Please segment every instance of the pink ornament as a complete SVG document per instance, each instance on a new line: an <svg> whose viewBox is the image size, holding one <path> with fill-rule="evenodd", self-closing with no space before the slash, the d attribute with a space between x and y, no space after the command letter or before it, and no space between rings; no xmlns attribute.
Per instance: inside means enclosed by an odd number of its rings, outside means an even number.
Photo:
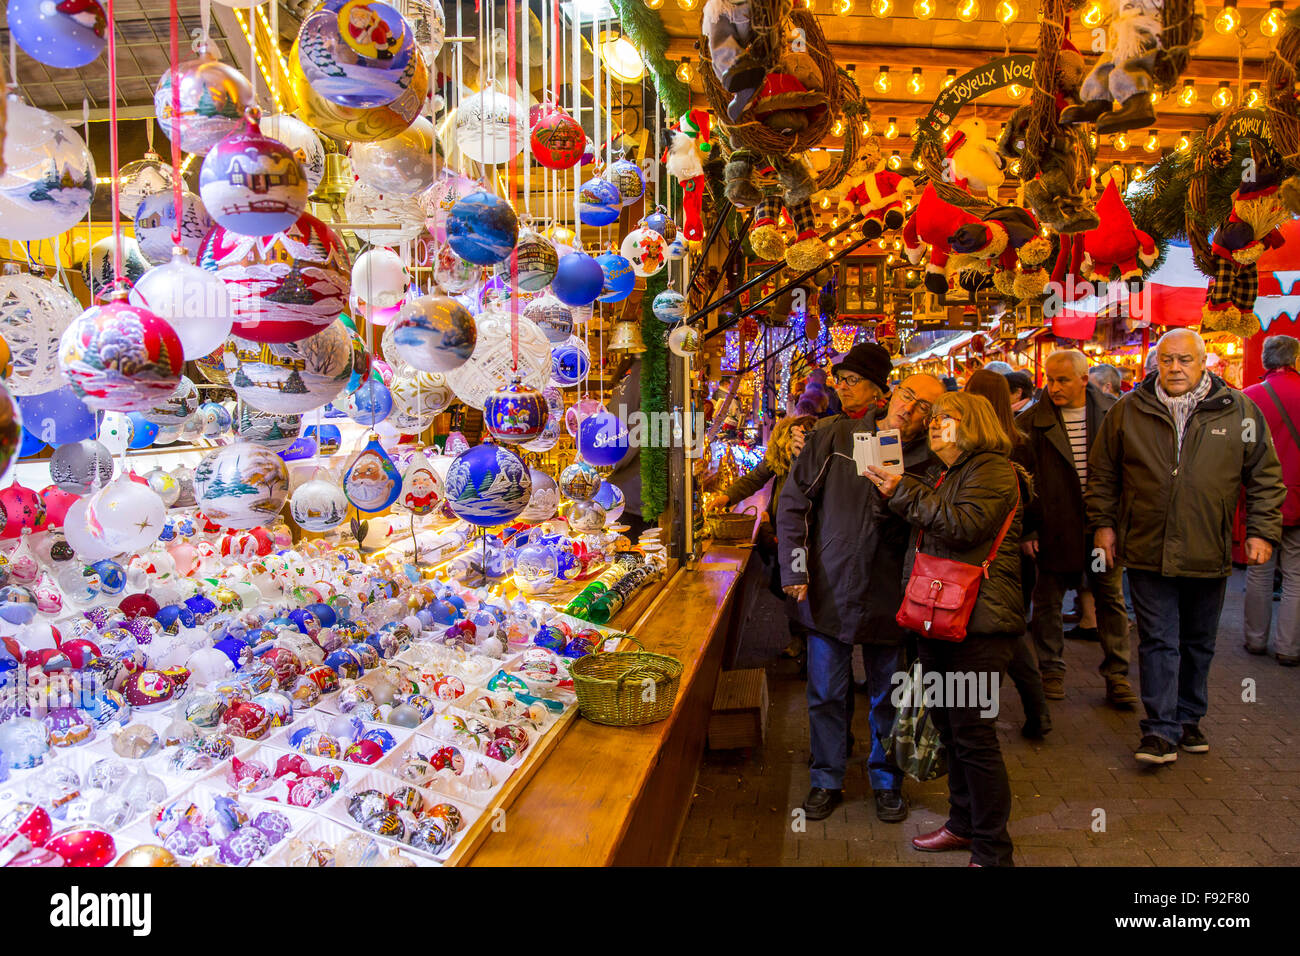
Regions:
<svg viewBox="0 0 1300 956"><path fill-rule="evenodd" d="M40 497L45 509L45 516L49 527L54 528L62 527L68 511L72 504L79 500L79 496L63 490L52 484L41 490Z"/></svg>
<svg viewBox="0 0 1300 956"><path fill-rule="evenodd" d="M200 196L209 215L224 228L246 236L271 236L292 227L305 208L309 191L305 170L292 151L282 143L263 135L252 111L244 126L218 142L205 158L200 171Z"/></svg>
<svg viewBox="0 0 1300 956"><path fill-rule="evenodd" d="M61 340L59 354L60 365L74 391L93 411L146 411L164 403L176 391L183 362L183 350L178 336L170 324L147 309L115 299L104 306L92 306L68 327Z"/></svg>
<svg viewBox="0 0 1300 956"><path fill-rule="evenodd" d="M45 849L59 855L68 867L100 867L109 865L117 855L114 839L107 832L88 826L73 826L54 834L45 845Z"/></svg>
<svg viewBox="0 0 1300 956"><path fill-rule="evenodd" d="M37 530L44 528L46 524L44 505L40 496L34 491L15 483L0 492L0 506L6 519L0 533L0 538L7 539L18 538L24 529Z"/></svg>

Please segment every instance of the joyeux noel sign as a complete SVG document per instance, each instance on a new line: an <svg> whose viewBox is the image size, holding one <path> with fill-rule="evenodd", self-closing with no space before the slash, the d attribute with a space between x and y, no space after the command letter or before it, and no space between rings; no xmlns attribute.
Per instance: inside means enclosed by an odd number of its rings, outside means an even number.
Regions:
<svg viewBox="0 0 1300 956"><path fill-rule="evenodd" d="M1000 58L978 67L959 77L938 95L927 114L918 123L918 127L935 135L941 134L942 130L953 122L961 108L971 101L989 92L1015 84L1029 88L1033 87L1033 69L1035 56L1027 54L1019 54Z"/></svg>

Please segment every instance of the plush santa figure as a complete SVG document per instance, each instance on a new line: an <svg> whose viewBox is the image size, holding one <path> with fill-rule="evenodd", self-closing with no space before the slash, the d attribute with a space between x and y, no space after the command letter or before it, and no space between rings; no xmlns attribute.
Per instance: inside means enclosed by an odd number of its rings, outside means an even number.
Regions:
<svg viewBox="0 0 1300 956"><path fill-rule="evenodd" d="M683 190L684 223L683 234L688 241L700 241L704 236L702 221L702 202L707 180L703 168L704 158L712 151L713 145L710 138L711 122L709 112L693 108L669 129L670 142L664 156L664 162L668 173L680 182Z"/></svg>
<svg viewBox="0 0 1300 956"><path fill-rule="evenodd" d="M1050 243L1040 235L1037 222L1029 212L1017 206L1004 206L994 209L978 222L962 226L949 238L952 252L976 259L994 271L994 284L1002 293L1019 298L1028 298L1041 293L1046 281L1046 273L1041 267L1050 251Z"/></svg>
<svg viewBox="0 0 1300 956"><path fill-rule="evenodd" d="M1140 279L1144 268L1154 264L1159 255L1158 249L1152 237L1136 228L1112 178L1095 207L1100 223L1097 228L1082 234L1083 256L1081 265L1083 274L1093 281L1108 281L1113 269L1118 268L1121 281Z"/></svg>
<svg viewBox="0 0 1300 956"><path fill-rule="evenodd" d="M866 217L862 232L869 239L876 239L885 231L897 230L905 221L904 203L914 194L915 188L913 181L889 169L883 158L871 173L851 188L839 204L838 211L840 217L848 217L856 212Z"/></svg>
<svg viewBox="0 0 1300 956"><path fill-rule="evenodd" d="M924 283L927 290L938 295L947 293L949 259L952 253L950 239L962 226L979 222L975 215L945 201L939 195L932 182L923 191L919 202L903 228L904 251L912 265L918 264L929 247L929 256Z"/></svg>

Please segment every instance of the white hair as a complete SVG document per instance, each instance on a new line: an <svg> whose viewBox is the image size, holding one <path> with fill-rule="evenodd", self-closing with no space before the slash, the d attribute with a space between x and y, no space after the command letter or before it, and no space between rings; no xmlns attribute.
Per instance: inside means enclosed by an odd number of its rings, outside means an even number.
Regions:
<svg viewBox="0 0 1300 956"><path fill-rule="evenodd" d="M1076 349L1059 349L1050 353L1045 360L1045 366L1049 366L1055 362L1068 362L1076 375L1083 378L1088 375L1089 362L1084 353Z"/></svg>
<svg viewBox="0 0 1300 956"><path fill-rule="evenodd" d="M1197 353L1201 360L1205 360L1207 352L1205 343L1203 339L1198 333L1191 329L1185 328L1176 328L1168 331L1161 336L1157 342L1155 350L1158 353L1161 347L1166 340L1171 340L1175 337L1184 335L1191 336L1194 340Z"/></svg>

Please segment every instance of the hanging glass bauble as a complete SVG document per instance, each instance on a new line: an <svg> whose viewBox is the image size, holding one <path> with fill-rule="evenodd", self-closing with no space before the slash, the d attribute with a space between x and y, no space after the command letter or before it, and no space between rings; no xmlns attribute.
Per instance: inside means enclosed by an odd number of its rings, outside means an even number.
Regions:
<svg viewBox="0 0 1300 956"><path fill-rule="evenodd" d="M201 245L199 265L225 282L233 304L233 334L256 342L297 343L330 326L348 306L352 265L343 241L334 230L310 214L303 214L285 231L266 237L245 237L216 226Z"/></svg>
<svg viewBox="0 0 1300 956"><path fill-rule="evenodd" d="M550 343L557 344L567 340L573 331L574 324L571 309L558 300L554 295L546 294L526 304L523 310L523 315L538 325Z"/></svg>
<svg viewBox="0 0 1300 956"><path fill-rule="evenodd" d="M541 331L535 324L520 316L517 323L518 333L517 363L511 335L512 320L510 312L494 308L485 310L477 319L477 339L471 358L458 368L446 373L446 380L459 399L472 407L482 409L488 395L507 384L517 374L528 387L539 389L547 384L551 363L549 344Z"/></svg>
<svg viewBox="0 0 1300 956"><path fill-rule="evenodd" d="M274 452L282 452L294 443L301 433L302 419L300 415L264 412L251 406L246 402L240 401L233 419L234 432L242 440Z"/></svg>
<svg viewBox="0 0 1300 956"><path fill-rule="evenodd" d="M564 516L572 531L583 534L591 534L601 531L605 526L607 519L607 513L601 505L593 500L573 500L564 511Z"/></svg>
<svg viewBox="0 0 1300 956"><path fill-rule="evenodd" d="M202 402L194 416L187 425L204 438L218 438L230 430L233 424L233 417L231 413L223 404L213 401Z"/></svg>
<svg viewBox="0 0 1300 956"><path fill-rule="evenodd" d="M224 138L207 154L200 171L200 193L205 207L212 219L227 230L246 236L270 236L292 228L305 210L309 190L305 172L289 147L262 134L255 111L250 114L243 127Z"/></svg>
<svg viewBox="0 0 1300 956"><path fill-rule="evenodd" d="M606 526L615 524L624 511L626 502L624 494L618 486L609 481L603 481L592 500L606 510Z"/></svg>
<svg viewBox="0 0 1300 956"><path fill-rule="evenodd" d="M74 297L59 285L33 275L16 274L0 277L0 333L10 352L14 368L5 383L16 396L39 394L59 387L64 381L58 362L58 349L62 334L81 313L82 309Z"/></svg>
<svg viewBox="0 0 1300 956"><path fill-rule="evenodd" d="M535 542L521 547L516 554L512 580L519 591L527 597L547 593L558 578L558 562L555 552L550 546Z"/></svg>
<svg viewBox="0 0 1300 956"><path fill-rule="evenodd" d="M270 524L283 507L289 491L289 477L286 463L276 452L242 441L210 452L197 467L194 478L198 507L209 520L224 527L246 529Z"/></svg>
<svg viewBox="0 0 1300 956"><path fill-rule="evenodd" d="M96 433L96 417L69 384L45 392L21 397L18 402L26 429L40 440L52 445L94 437Z"/></svg>
<svg viewBox="0 0 1300 956"><path fill-rule="evenodd" d="M612 163L603 174L604 178L613 183L618 188L624 208L633 205L642 200L646 187L646 178L640 167L630 160L620 159Z"/></svg>
<svg viewBox="0 0 1300 956"><path fill-rule="evenodd" d="M174 194L170 191L146 196L135 212L135 234L143 254L152 264L167 263L172 257L175 244L173 240L176 223ZM180 232L180 243L192 258L196 256L201 242L213 225L200 198L186 189L182 195L182 218Z"/></svg>
<svg viewBox="0 0 1300 956"><path fill-rule="evenodd" d="M483 444L471 448L457 456L448 468L444 488L450 508L459 518L482 527L504 524L514 520L527 505L531 492L531 477L529 469L512 449L499 445Z"/></svg>
<svg viewBox="0 0 1300 956"><path fill-rule="evenodd" d="M87 66L96 59L105 48L106 15L102 6L94 0L9 0L7 11L8 25L19 47L30 56L45 65L63 69L76 69Z"/></svg>
<svg viewBox="0 0 1300 956"><path fill-rule="evenodd" d="M417 371L446 373L462 367L474 353L478 333L474 317L456 300L444 295L426 295L408 302L389 326L397 356Z"/></svg>
<svg viewBox="0 0 1300 956"><path fill-rule="evenodd" d="M552 348L552 363L551 378L562 387L570 387L579 383L587 374L590 368L590 355L585 342L572 335L567 341Z"/></svg>
<svg viewBox="0 0 1300 956"><path fill-rule="evenodd" d="M449 245L458 256L474 264L486 266L501 262L509 257L518 240L518 221L515 211L504 198L485 191L479 191L457 201L448 217L446 226Z"/></svg>
<svg viewBox="0 0 1300 956"><path fill-rule="evenodd" d="M92 300L107 298L113 289L115 280L114 247L120 244L122 255L122 274L128 285L134 285L151 267L145 258L136 239L128 235L122 235L119 240L111 234L93 243L82 270L82 276L91 292Z"/></svg>
<svg viewBox="0 0 1300 956"><path fill-rule="evenodd" d="M667 289L656 295L652 303L652 311L656 319L666 324L674 324L682 320L686 316L687 304L685 296L675 290Z"/></svg>
<svg viewBox="0 0 1300 956"><path fill-rule="evenodd" d="M664 238L666 244L670 244L677 238L678 228L676 222L667 213L663 206L657 206L653 212L643 218L640 225L658 233Z"/></svg>
<svg viewBox="0 0 1300 956"><path fill-rule="evenodd" d="M417 201L424 213L426 227L437 243L445 243L447 238L445 230L446 218L457 201L476 192L481 188L477 182L462 175L444 170L439 179L418 197Z"/></svg>
<svg viewBox="0 0 1300 956"><path fill-rule="evenodd" d="M541 435L534 439L521 445L524 450L539 453L548 451L555 446L559 439L561 424L564 418L564 404L562 394L559 389L549 385L541 392L547 401L548 411L546 424Z"/></svg>
<svg viewBox="0 0 1300 956"><path fill-rule="evenodd" d="M534 524L550 519L555 514L560 502L560 491L555 479L545 472L538 469L530 469L532 489L528 505L518 516L519 520Z"/></svg>
<svg viewBox="0 0 1300 956"><path fill-rule="evenodd" d="M159 467L155 467L144 475L149 487L158 495L163 502L164 506L170 508L180 497L180 486L176 479L168 472Z"/></svg>
<svg viewBox="0 0 1300 956"><path fill-rule="evenodd" d="M245 111L253 102L252 89L246 78L237 70L219 61L214 55L206 54L196 59L181 63L177 71L180 78L180 111L178 125L173 116L173 73L169 68L160 78L154 97L155 114L165 135L172 139L174 126L179 125L181 150L203 156L222 139L237 129L244 117Z"/></svg>
<svg viewBox="0 0 1300 956"><path fill-rule="evenodd" d="M348 416L360 424L372 427L386 420L393 411L393 399L389 389L379 377L375 376L365 383L356 391L348 395L343 405L343 409Z"/></svg>
<svg viewBox="0 0 1300 956"><path fill-rule="evenodd" d="M579 210L579 217L583 225L595 227L607 226L618 220L622 206L622 199L618 186L598 176L585 181L580 187L578 196Z"/></svg>
<svg viewBox="0 0 1300 956"><path fill-rule="evenodd" d="M435 417L454 401L454 395L441 374L417 373L413 377L396 376L389 387L393 401L393 411L388 423L400 433L419 433L432 426Z"/></svg>
<svg viewBox="0 0 1300 956"><path fill-rule="evenodd" d="M319 136L301 120L291 114L274 114L261 117L259 126L264 135L285 145L299 162L307 179L309 190L314 192L321 182L325 171L325 151Z"/></svg>
<svg viewBox="0 0 1300 956"><path fill-rule="evenodd" d="M559 255L553 243L540 233L530 228L526 228L519 233L516 247L517 283L519 289L530 293L539 292L552 282L558 267Z"/></svg>
<svg viewBox="0 0 1300 956"><path fill-rule="evenodd" d="M370 108L348 107L332 101L316 91L308 80L304 72L299 43L295 41L288 58L290 85L297 104L297 115L310 126L328 135L354 142L370 142L394 137L419 117L428 91L428 68L423 54L417 49L396 83L405 87L397 98L381 106Z"/></svg>
<svg viewBox="0 0 1300 956"><path fill-rule="evenodd" d="M688 325L683 325L673 330L669 335L667 342L669 349L675 354L682 357L689 357L698 352L702 344L702 340L698 329Z"/></svg>
<svg viewBox="0 0 1300 956"><path fill-rule="evenodd" d="M0 383L0 478L4 477L17 457L24 438L24 429L19 407L6 387Z"/></svg>
<svg viewBox="0 0 1300 956"><path fill-rule="evenodd" d="M628 429L618 416L607 410L586 417L580 424L577 439L578 452L585 461L598 467L614 467L627 455L629 444Z"/></svg>
<svg viewBox="0 0 1300 956"><path fill-rule="evenodd" d="M455 144L465 156L477 162L493 165L507 162L522 151L528 142L526 110L513 98L503 93L491 89L462 98L455 112Z"/></svg>
<svg viewBox="0 0 1300 956"><path fill-rule="evenodd" d="M225 371L223 355L224 343L206 355L194 359L195 364L205 380L213 384L222 385L228 385L228 378Z"/></svg>
<svg viewBox="0 0 1300 956"><path fill-rule="evenodd" d="M355 109L370 109L391 103L412 86L411 66L417 62L414 28L394 7L372 0L327 0L303 20L298 37L296 54L302 73L315 92L332 103Z"/></svg>
<svg viewBox="0 0 1300 956"><path fill-rule="evenodd" d="M3 142L3 173L0 177L0 239L30 241L50 238L68 230L86 216L95 193L96 175L93 160L82 139L66 122L50 113L27 105L14 95L7 97Z"/></svg>
<svg viewBox="0 0 1300 956"><path fill-rule="evenodd" d="M341 446L342 436L338 425L324 424L318 427L314 425L307 426L304 430L303 437L315 442L321 456L330 456L338 452Z"/></svg>
<svg viewBox="0 0 1300 956"><path fill-rule="evenodd" d="M220 278L192 264L185 250L177 248L170 262L151 268L135 284L129 294L129 302L148 308L171 325L181 342L185 360L200 360L221 346L231 332L233 317L233 306L227 286Z"/></svg>
<svg viewBox="0 0 1300 956"><path fill-rule="evenodd" d="M567 497L574 500L590 500L601 486L602 478L594 466L582 461L577 461L562 470L558 483L560 491Z"/></svg>
<svg viewBox="0 0 1300 956"><path fill-rule="evenodd" d="M380 247L369 249L358 256L353 265L351 276L352 295L366 308L390 309L400 304L406 292L410 277L401 257L390 249Z"/></svg>
<svg viewBox="0 0 1300 956"><path fill-rule="evenodd" d="M401 487L401 477L395 465L376 437L372 436L367 444L350 463L344 475L343 490L348 500L360 511L371 513L383 511L390 507L399 495Z"/></svg>
<svg viewBox="0 0 1300 956"><path fill-rule="evenodd" d="M551 285L552 292L563 303L570 306L585 306L594 302L601 293L605 283L605 273L596 259L583 252L576 251L561 258Z"/></svg>
<svg viewBox="0 0 1300 956"><path fill-rule="evenodd" d="M602 293L597 297L597 301L610 303L621 301L629 296L635 286L635 274L631 262L622 255L612 252L606 252L595 258L603 273Z"/></svg>
<svg viewBox="0 0 1300 956"><path fill-rule="evenodd" d="M459 295L470 291L479 281L482 268L457 256L448 244L440 244L434 252L434 280L442 291L450 295Z"/></svg>
<svg viewBox="0 0 1300 956"><path fill-rule="evenodd" d="M431 61L441 50L445 41L445 17L443 7L440 0L407 0L406 9L409 21L413 24L415 31L415 42L425 57Z"/></svg>
<svg viewBox="0 0 1300 956"><path fill-rule="evenodd" d="M230 385L239 397L259 410L285 414L299 414L319 408L338 397L352 373L352 350L351 337L343 325L337 321L304 341L279 344L263 344L236 337L229 339L223 351L223 361Z"/></svg>
<svg viewBox="0 0 1300 956"><path fill-rule="evenodd" d="M683 232L679 232L675 238L669 242L667 250L667 256L670 261L676 261L684 258L688 250L687 241Z"/></svg>
<svg viewBox="0 0 1300 956"><path fill-rule="evenodd" d="M431 161L434 145L434 129L431 120L421 116L395 137L370 143L359 143L352 146L351 157L353 172L358 179L382 193L391 193L401 196L416 196L432 186L434 169Z"/></svg>
<svg viewBox="0 0 1300 956"><path fill-rule="evenodd" d="M498 440L513 444L530 441L542 435L548 416L548 403L539 390L526 387L515 377L506 387L496 390L485 399L484 422L490 434Z"/></svg>
<svg viewBox="0 0 1300 956"><path fill-rule="evenodd" d="M424 231L425 216L417 197L382 192L364 182L355 182L344 201L344 209L348 220L353 223L375 223L396 224L400 228L392 229L372 229L352 227L351 231L361 240L374 244L391 244L415 239Z"/></svg>
<svg viewBox="0 0 1300 956"><path fill-rule="evenodd" d="M442 482L424 452L417 451L406 465L402 479L401 492L395 506L399 510L417 516L424 516L433 513L442 503L444 499Z"/></svg>
<svg viewBox="0 0 1300 956"><path fill-rule="evenodd" d="M148 423L160 426L179 426L191 417L199 406L198 390L191 379L182 375L176 388L166 400L142 412L143 419Z"/></svg>
<svg viewBox="0 0 1300 956"><path fill-rule="evenodd" d="M571 168L581 160L586 138L581 126L566 110L553 104L547 104L541 108L537 119L533 124L530 135L531 153L538 163L549 169L560 170Z"/></svg>
<svg viewBox="0 0 1300 956"><path fill-rule="evenodd" d="M104 306L93 306L72 323L62 336L59 357L61 367L73 390L91 409L106 411L144 411L167 399L179 383L183 360L181 342L170 325L147 309L119 300Z"/></svg>
<svg viewBox="0 0 1300 956"><path fill-rule="evenodd" d="M662 270L667 262L667 243L658 232L643 226L631 230L620 245L620 254L631 262L635 275L642 277L653 276Z"/></svg>
<svg viewBox="0 0 1300 956"><path fill-rule="evenodd" d="M86 499L85 521L93 538L113 554L140 550L157 540L166 519L166 507L160 497L145 483L120 475L117 479Z"/></svg>
<svg viewBox="0 0 1300 956"><path fill-rule="evenodd" d="M290 514L295 522L306 531L325 532L338 527L347 519L348 501L341 487L333 481L322 479L311 479L294 490L289 500Z"/></svg>

